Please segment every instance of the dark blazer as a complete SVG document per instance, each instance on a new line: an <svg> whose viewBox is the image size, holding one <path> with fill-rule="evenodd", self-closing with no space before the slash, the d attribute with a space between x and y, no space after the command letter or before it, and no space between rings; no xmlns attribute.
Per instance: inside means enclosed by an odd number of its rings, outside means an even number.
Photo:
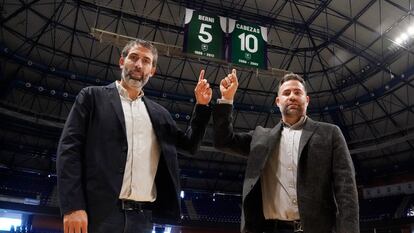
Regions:
<svg viewBox="0 0 414 233"><path fill-rule="evenodd" d="M87 211L89 224L99 223L103 219L115 208L119 208L119 196L122 184L128 149L124 117L120 98L116 85L113 83L107 86L93 87L86 87L79 93L66 121L58 147L57 156L57 172L58 190L61 212L64 214L74 210L83 209ZM178 219L180 214L180 202L179 195L180 189L178 164L176 147L192 153L198 149L205 132L206 127L210 117L210 109L206 106L196 105L190 127L184 132L179 129L169 113L165 108L144 96L143 100L145 104L161 149L161 154L155 180L157 191L157 197L154 203L153 216L157 218Z"/></svg>
<svg viewBox="0 0 414 233"><path fill-rule="evenodd" d="M331 124L313 121L309 117L304 126L300 141L297 177L297 193L300 218L305 233L359 233L359 211L354 169L349 151L344 138L339 128ZM258 126L255 130L245 133L233 133L232 105L226 104L218 104L213 112L214 130L214 143L217 148L226 151L243 155L248 157L242 196L243 203L241 228L242 232L261 232L264 219L262 205L261 184L260 179L264 166L276 147L276 143L280 142L282 124L280 123L273 128L265 128Z"/></svg>

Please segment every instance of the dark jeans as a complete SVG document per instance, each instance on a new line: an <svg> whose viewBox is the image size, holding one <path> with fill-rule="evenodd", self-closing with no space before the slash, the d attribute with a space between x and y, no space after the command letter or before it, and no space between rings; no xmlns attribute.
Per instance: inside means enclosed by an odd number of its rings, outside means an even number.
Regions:
<svg viewBox="0 0 414 233"><path fill-rule="evenodd" d="M88 229L88 233L152 233L151 211L147 210L139 211L141 210L128 210L116 209L103 221L99 223L93 223L89 224Z"/></svg>

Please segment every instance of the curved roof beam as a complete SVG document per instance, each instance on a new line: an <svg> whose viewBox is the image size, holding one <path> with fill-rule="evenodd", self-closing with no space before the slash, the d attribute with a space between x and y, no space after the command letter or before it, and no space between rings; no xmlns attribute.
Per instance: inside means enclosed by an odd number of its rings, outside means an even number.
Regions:
<svg viewBox="0 0 414 233"><path fill-rule="evenodd" d="M132 14L123 13L122 11L111 9L113 8L98 6L94 5L94 4L83 1L78 1L79 6L83 6L87 8L91 8L92 9L101 11L102 10L106 10L108 14L109 13L117 15L123 14L122 15L124 18L126 14L130 18L138 20L142 20L142 18L136 15L130 15ZM80 33L86 36L88 35L88 33L71 28L61 24L59 22L55 22L53 23L63 27L67 29L66 30L74 32ZM32 9L31 10L39 16L46 20L47 19L51 19L47 17ZM174 26L166 23L163 23L162 27L166 29L171 28ZM369 61L372 63L375 63L374 58L369 57L368 58L366 53L363 57L364 57ZM145 22L154 23L154 26L158 27L157 23L159 23L157 21L153 20L145 20ZM351 52L357 55L361 55L362 50L356 50ZM346 82L345 85L348 86L353 85L356 83L350 82ZM180 31L184 30L182 29L184 28L176 26L175 30ZM340 47L346 48L350 48L350 46L344 44ZM311 19L312 21L318 14L315 13ZM351 20L356 20L359 16L360 15L358 15ZM322 71L327 71L331 71L329 70L333 68L329 68ZM340 88L342 89L335 89L341 91L344 87ZM364 9L368 7L370 5L368 4ZM308 24L310 25L309 21L309 19L307 23ZM312 28L311 32L315 31ZM338 34L333 37L339 36L339 34ZM348 26L348 25L344 27L345 28L349 27ZM323 9L321 6L319 9ZM321 10L320 10L316 12L321 12ZM360 11L363 12L365 11ZM353 24L348 24L351 25ZM72 39L73 41L73 36Z"/></svg>
<svg viewBox="0 0 414 233"><path fill-rule="evenodd" d="M384 96L393 88L397 88L403 84L413 86L412 82L407 79L413 75L414 75L414 66L405 72L405 77L397 76L386 83L380 88L374 91L358 97L354 100L324 107L323 109L309 109L313 112L322 112L342 110L346 108L350 108L370 102L377 98ZM59 74L58 77L73 80L78 80L93 85L100 85L109 83L109 81L101 80L88 76L79 75L69 71L60 69L51 69L49 66L34 62L29 60L25 57L20 56L14 53L7 52L7 48L0 44L0 51L3 56L7 56L24 66L54 75ZM247 106L242 111L256 111L263 108L262 106L248 105L239 105L242 106ZM263 112L278 112L277 107L271 108L264 108ZM240 88L248 93L263 93L262 91L258 91ZM158 74L158 76L165 78L177 79L178 78L165 75ZM183 79L182 80L195 83L195 80ZM267 94L275 94L272 92L268 92ZM311 96L314 93L310 92ZM190 97L185 99L191 99ZM212 84L213 86L217 84Z"/></svg>

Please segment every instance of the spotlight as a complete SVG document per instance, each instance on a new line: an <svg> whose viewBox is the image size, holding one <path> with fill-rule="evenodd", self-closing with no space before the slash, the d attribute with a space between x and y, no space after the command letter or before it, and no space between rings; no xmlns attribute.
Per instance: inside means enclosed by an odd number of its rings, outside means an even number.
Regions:
<svg viewBox="0 0 414 233"><path fill-rule="evenodd" d="M414 36L414 26L412 26L407 29L407 33L411 36Z"/></svg>
<svg viewBox="0 0 414 233"><path fill-rule="evenodd" d="M406 33L402 33L400 37L403 41L409 40L408 39L408 35Z"/></svg>

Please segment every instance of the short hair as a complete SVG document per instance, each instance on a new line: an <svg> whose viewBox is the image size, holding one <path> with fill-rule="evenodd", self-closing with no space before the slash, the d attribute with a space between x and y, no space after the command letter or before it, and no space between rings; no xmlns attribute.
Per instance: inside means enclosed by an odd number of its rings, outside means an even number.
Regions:
<svg viewBox="0 0 414 233"><path fill-rule="evenodd" d="M300 82L303 86L305 91L305 93L307 93L307 89L305 81L300 75L292 73L289 73L285 75L280 79L278 86L278 93L280 89L280 88L283 84L284 83L291 80L295 80Z"/></svg>
<svg viewBox="0 0 414 233"><path fill-rule="evenodd" d="M128 56L130 49L137 45L148 49L152 52L153 58L152 66L155 67L156 67L158 58L158 54L157 50L154 45L150 42L140 39L136 39L128 42L123 49L121 54L124 58Z"/></svg>

